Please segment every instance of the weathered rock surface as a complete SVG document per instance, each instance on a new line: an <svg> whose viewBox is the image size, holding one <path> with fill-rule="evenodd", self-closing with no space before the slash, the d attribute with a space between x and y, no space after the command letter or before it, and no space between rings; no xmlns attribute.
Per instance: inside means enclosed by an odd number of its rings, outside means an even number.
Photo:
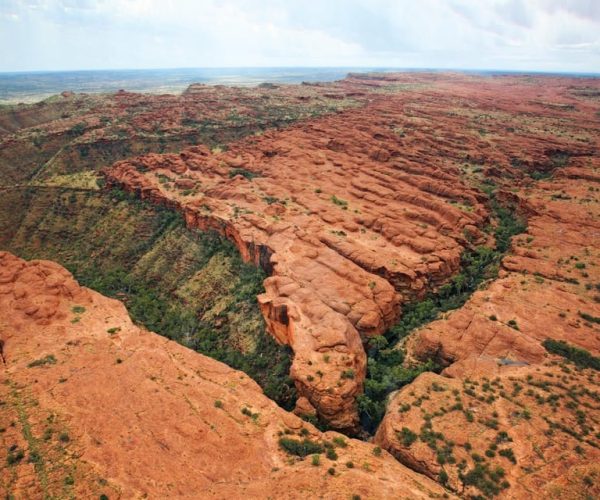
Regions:
<svg viewBox="0 0 600 500"><path fill-rule="evenodd" d="M0 165L3 175L0 181L0 187L30 182L36 184L56 184L65 176L72 176L83 171L94 171L119 159L150 152L172 152L200 143L216 146L273 127L282 127L299 120L356 105L356 100L317 86L284 85L275 89L193 85L180 95L162 94L145 94L122 91L110 94L72 94L57 96L36 103L4 106L0 110Z"/></svg>
<svg viewBox="0 0 600 500"><path fill-rule="evenodd" d="M116 164L105 172L108 184L138 193L141 197L183 211L189 226L219 231L235 242L244 257L262 266L272 275L265 283L266 293L258 298L270 331L281 342L290 344L296 354L292 370L300 395L309 400L321 417L337 428L354 429L357 423L355 396L361 392L366 360L360 338L381 334L399 317L401 301L423 298L458 270L463 247L487 241L480 229L487 221L486 196L463 182L460 169L439 165L427 155L424 162L403 149L403 139L392 127L405 119L406 94L394 93L374 97L366 106L229 145L228 152L215 154L202 147L193 147L177 155L148 155ZM177 188L183 178L188 189Z"/></svg>
<svg viewBox="0 0 600 500"><path fill-rule="evenodd" d="M374 440L408 466L442 482L461 495L499 495L503 498L597 498L600 407L598 403L598 371L584 370L548 354L542 343L546 339L565 341L596 356L600 353L599 303L600 211L598 201L599 136L596 115L599 107L589 101L575 100L570 87L549 81L535 98L525 87L521 90L532 98L509 106L509 100L498 88L497 101L486 108L496 123L479 114L485 108L477 97L474 108L467 113L488 129L512 123L522 131L514 140L522 150L514 152L506 136L492 138L481 164L496 158L496 166L486 167L485 176L494 178L499 202L515 205L518 214L527 219L528 231L513 238L510 250L503 260L498 278L477 290L463 307L447 313L413 333L405 344L410 358L433 359L445 367L441 375L425 374L390 397L385 418Z"/></svg>
<svg viewBox="0 0 600 500"><path fill-rule="evenodd" d="M531 367L499 367L491 362L463 380L426 373L394 395L374 440L409 467L444 483L452 490L466 497L481 495L488 497L498 495L502 498L524 498L532 494L537 498L555 498L559 492L567 490L561 484L567 483L572 492L566 498L596 498L600 493L600 471L597 462L600 457L598 387L600 380L594 370L574 370L556 363Z"/></svg>
<svg viewBox="0 0 600 500"><path fill-rule="evenodd" d="M568 178L558 175L555 180L540 183L518 195L523 205L533 214L529 217L527 232L513 239L512 253L504 258L501 276L488 287L475 293L464 307L447 315L444 319L431 323L417 333L409 344L415 356L422 359L433 357L446 365L473 357L480 357L534 364L544 361L545 351L541 344L546 339L562 340L586 349L596 355L600 352L600 329L598 324L585 319L585 314L600 318L600 305L598 298L600 243L600 208L597 197L597 188L584 177ZM600 163L597 157L592 159L593 164Z"/></svg>
<svg viewBox="0 0 600 500"><path fill-rule="evenodd" d="M68 272L53 262L41 261L26 262L5 252L0 252L0 333L5 361L1 377L0 492L20 498L79 497L139 498L191 497L196 498L296 498L319 497L346 499L356 494L364 498L430 498L444 493L438 485L398 464L389 454L373 455L373 445L346 438L342 446L336 433L323 433L272 403L246 375L133 325L121 303L79 286ZM338 438L335 460L322 457L319 466L286 454L277 443L281 436L320 443Z"/></svg>
<svg viewBox="0 0 600 500"><path fill-rule="evenodd" d="M230 144L227 152L214 154L199 146L176 155L149 155L115 164L106 173L109 185L116 185L184 212L189 226L216 229L234 241L245 258L263 266L273 276L265 282L266 293L258 299L272 334L280 341L291 345L296 355L292 373L300 392L326 421L339 428L355 428L354 398L360 391L366 363L359 339L382 333L399 316L401 302L422 298L459 270L461 250L470 245L491 243L481 229L488 223L487 196L476 187L485 179L512 185L568 165L571 178L594 153L593 103L576 99L572 91L573 80L557 78L535 88L522 78L479 79L457 75L353 75L331 86L357 98L364 106ZM578 137L546 133L547 124L578 131ZM505 343L527 344L509 331Z"/></svg>

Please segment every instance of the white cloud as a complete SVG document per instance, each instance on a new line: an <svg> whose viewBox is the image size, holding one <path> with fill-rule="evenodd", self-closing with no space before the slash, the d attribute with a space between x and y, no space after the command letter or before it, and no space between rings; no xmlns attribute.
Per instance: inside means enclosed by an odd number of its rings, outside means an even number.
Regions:
<svg viewBox="0 0 600 500"><path fill-rule="evenodd" d="M0 43L3 48L0 70L231 66L383 66L484 68L530 70L600 71L600 0L229 0L0 0Z"/></svg>

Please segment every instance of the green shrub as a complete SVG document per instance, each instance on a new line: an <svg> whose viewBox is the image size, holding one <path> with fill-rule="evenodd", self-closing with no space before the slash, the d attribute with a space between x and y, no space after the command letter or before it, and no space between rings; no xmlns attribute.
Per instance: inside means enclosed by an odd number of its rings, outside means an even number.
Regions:
<svg viewBox="0 0 600 500"><path fill-rule="evenodd" d="M510 460L513 464L517 463L513 450L511 448L507 448L498 451L498 454Z"/></svg>
<svg viewBox="0 0 600 500"><path fill-rule="evenodd" d="M562 340L547 339L542 342L543 347L550 353L559 355L571 361L581 368L591 368L595 370L600 370L600 358L592 355L589 351L573 346Z"/></svg>
<svg viewBox="0 0 600 500"><path fill-rule="evenodd" d="M446 485L448 481L449 478L447 473L446 471L442 469L439 474L438 478L439 482L443 485Z"/></svg>
<svg viewBox="0 0 600 500"><path fill-rule="evenodd" d="M301 441L289 438L282 437L279 440L280 447L289 454L301 457L305 457L309 455L323 453L325 448L321 444L305 439Z"/></svg>
<svg viewBox="0 0 600 500"><path fill-rule="evenodd" d="M24 451L21 449L17 447L12 447L9 450L7 457L7 465L12 466L10 465L15 465L21 461L24 457Z"/></svg>
<svg viewBox="0 0 600 500"><path fill-rule="evenodd" d="M47 365L52 364L56 364L57 361L54 355L51 354L36 360L26 365L30 368L34 367Z"/></svg>
<svg viewBox="0 0 600 500"><path fill-rule="evenodd" d="M250 171L243 168L234 168L229 171L229 177L232 178L238 175L240 175L244 177L249 180L251 180L254 178L259 177L259 174Z"/></svg>
<svg viewBox="0 0 600 500"><path fill-rule="evenodd" d="M346 448L348 446L347 443L344 438L340 436L337 436L332 439L332 440L335 445L342 448Z"/></svg>
<svg viewBox="0 0 600 500"><path fill-rule="evenodd" d="M410 447L418 438L417 434L412 431L407 427L403 427L400 432L396 432L397 437L402 444L402 445L406 447Z"/></svg>
<svg viewBox="0 0 600 500"><path fill-rule="evenodd" d="M344 208L347 208L348 204L348 202L342 199L338 198L334 195L331 196L331 201L335 204Z"/></svg>
<svg viewBox="0 0 600 500"><path fill-rule="evenodd" d="M589 322L592 323L600 324L600 317L597 317L584 312L579 311L578 313L580 317Z"/></svg>

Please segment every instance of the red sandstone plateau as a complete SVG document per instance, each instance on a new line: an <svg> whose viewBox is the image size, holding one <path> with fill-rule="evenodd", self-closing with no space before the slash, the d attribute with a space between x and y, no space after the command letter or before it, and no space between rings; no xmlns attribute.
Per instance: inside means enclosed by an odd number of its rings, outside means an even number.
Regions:
<svg viewBox="0 0 600 500"><path fill-rule="evenodd" d="M352 498L431 498L443 495L442 487L399 464L389 454L372 454L375 446L330 432L322 433L266 398L256 383L244 374L132 324L123 304L80 286L63 267L48 261L25 261L3 251L0 255L0 334L3 341L5 362L0 387L1 407L0 459L17 466L0 468L0 493L18 498L141 498ZM286 454L277 443L281 436L319 443L335 443L336 460L324 459L319 466Z"/></svg>
<svg viewBox="0 0 600 500"><path fill-rule="evenodd" d="M259 302L270 331L278 341L289 344L295 352L292 375L302 398L302 411L314 410L335 428L351 430L358 426L355 399L361 392L367 363L361 341L382 333L400 317L402 302L422 299L458 272L463 249L494 242L482 229L490 224L489 199L480 186L486 178L500 185L499 198L516 199L523 217L536 212L527 201L512 192L513 187L531 185L529 174L549 174L567 157L571 162L561 175L575 184L596 181L598 131L597 120L590 118L598 109L597 102L577 98L575 83L588 86L589 80L547 79L541 87L522 77L477 78L461 76L391 75L367 78L355 75L337 84L349 94L369 91L359 107L231 144L226 152L213 153L198 145L175 155L149 155L117 163L105 172L108 183L139 194L143 198L182 211L189 227L217 230L233 241L246 259L264 267L270 274ZM514 255L513 266L532 261L530 257ZM579 221L596 219L597 211ZM511 332L511 343L523 343ZM548 330L542 329L537 336L543 340ZM543 356L539 342L533 349Z"/></svg>
<svg viewBox="0 0 600 500"><path fill-rule="evenodd" d="M94 171L120 159L101 171L108 188L133 193L145 201L182 214L189 229L214 230L233 242L244 260L261 267L268 275L257 299L268 333L294 351L290 374L299 395L294 414L277 407L248 376L132 324L123 305L78 285L60 265L0 254L0 334L6 363L0 388L4 469L0 473L0 487L25 498L45 496L299 498L419 498L423 497L588 499L600 497L600 402L598 372L600 368L600 83L599 79L535 76L478 76L454 74L356 74L334 83L243 90L193 85L182 97L123 93L101 97L70 95L44 104L38 117L26 106L0 118L2 145L0 168L8 172L5 188L24 182L27 189L54 186L99 193ZM458 299L400 335L394 332L422 305L432 304L450 288ZM496 256L466 295L465 258L485 248ZM361 401L379 390L382 421L376 430L365 424ZM37 227L35 246L42 247L56 236L50 225L28 223L16 228L22 241ZM303 460L280 443L288 439L315 445ZM370 442L321 431L300 417ZM375 346L385 344L396 365L385 365ZM61 201L39 212L45 218L69 205ZM503 242L501 229L518 220L522 223ZM92 252L111 253L111 245L97 245ZM73 128L83 118L86 124L75 138ZM87 157L72 156L84 144ZM115 155L100 154L109 143ZM118 198L109 190L106 203ZM113 123L101 118L114 113Z"/></svg>

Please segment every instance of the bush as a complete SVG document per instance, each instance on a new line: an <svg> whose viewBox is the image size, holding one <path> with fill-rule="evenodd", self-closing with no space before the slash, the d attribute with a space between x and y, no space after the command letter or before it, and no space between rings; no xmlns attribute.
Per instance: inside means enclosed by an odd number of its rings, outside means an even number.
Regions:
<svg viewBox="0 0 600 500"><path fill-rule="evenodd" d="M14 465L20 462L24 457L24 451L19 448L15 447L15 449L10 449L7 456L7 465Z"/></svg>
<svg viewBox="0 0 600 500"><path fill-rule="evenodd" d="M43 358L38 359L26 365L30 368L34 367L47 365L52 364L56 364L57 361L54 355L50 354L51 355L48 355Z"/></svg>
<svg viewBox="0 0 600 500"><path fill-rule="evenodd" d="M254 178L259 177L259 174L250 171L243 168L234 168L229 171L229 177L232 178L238 175L240 175L244 177L249 180L251 180Z"/></svg>
<svg viewBox="0 0 600 500"><path fill-rule="evenodd" d="M417 434L412 431L407 427L403 427L401 431L396 433L399 440L405 447L410 447L418 438Z"/></svg>
<svg viewBox="0 0 600 500"><path fill-rule="evenodd" d="M348 204L348 202L342 199L338 198L334 195L331 196L331 201L335 204L342 207L343 208L347 208Z"/></svg>
<svg viewBox="0 0 600 500"><path fill-rule="evenodd" d="M319 454L324 452L324 448L321 444L305 439L301 441L289 438L282 437L279 440L280 447L289 454L301 457L305 457L312 454Z"/></svg>
<svg viewBox="0 0 600 500"><path fill-rule="evenodd" d="M498 454L510 460L513 464L517 463L513 450L511 448L507 448L498 451Z"/></svg>
<svg viewBox="0 0 600 500"><path fill-rule="evenodd" d="M333 440L332 440L335 445L342 448L346 448L347 446L347 444L344 438L337 436L339 437L334 437Z"/></svg>
<svg viewBox="0 0 600 500"><path fill-rule="evenodd" d="M543 347L550 353L559 355L571 361L581 368L591 368L595 370L600 370L600 358L592 356L591 353L586 350L573 346L562 340L547 339L542 342Z"/></svg>
<svg viewBox="0 0 600 500"><path fill-rule="evenodd" d="M579 316L585 320L591 323L593 323L600 324L600 317L597 317L584 312L578 312Z"/></svg>
<svg viewBox="0 0 600 500"><path fill-rule="evenodd" d="M440 472L438 477L439 481L442 485L446 485L447 483L449 478L447 473L446 471L442 469Z"/></svg>

